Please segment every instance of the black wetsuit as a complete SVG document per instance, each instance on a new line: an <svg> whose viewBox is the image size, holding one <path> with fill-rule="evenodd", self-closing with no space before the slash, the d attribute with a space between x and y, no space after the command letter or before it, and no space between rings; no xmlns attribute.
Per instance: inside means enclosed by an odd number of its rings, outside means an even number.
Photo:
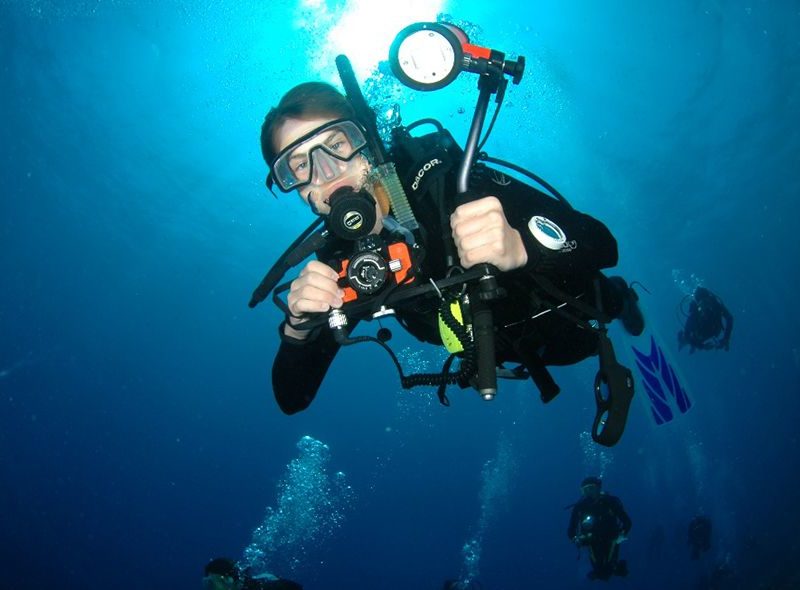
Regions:
<svg viewBox="0 0 800 590"><path fill-rule="evenodd" d="M603 311L610 317L617 317L623 309L623 295L599 270L617 265L617 242L604 224L523 183L482 165L474 166L470 179L470 189L482 196L494 195L500 200L509 224L520 232L528 255L528 263L522 268L500 274L498 279L508 295L492 306L497 333L496 344L497 362L520 362L534 378L546 402L559 392L543 366L573 364L597 353L598 338L596 333L555 312L549 312L535 319L526 319L542 309L540 296L553 305L553 298L544 294L534 278L544 277L560 290L590 305L595 305L595 278L600 286ZM310 334L308 340L296 341L284 337L282 324L279 329L282 341L272 368L273 389L279 407L288 414L303 410L312 402L339 347L330 330L324 328ZM423 232L426 254L423 266L426 276L437 279L445 277L445 236L450 236L450 228L441 222L440 210L453 211L454 175L448 173L441 195L450 195L442 208L427 192L420 194L413 191L408 173L403 179L412 208ZM410 333L422 341L441 345L437 316L438 300L433 297L397 309L397 317ZM549 250L539 243L527 227L532 216L542 216L556 223L565 233L567 242L561 250ZM317 256L324 261L329 260L340 246L344 252L352 244L335 243ZM568 307L571 314L584 319L588 317Z"/></svg>
<svg viewBox="0 0 800 590"><path fill-rule="evenodd" d="M627 568L625 562L619 560L619 546L615 540L621 535L628 536L632 523L621 502L617 497L602 493L595 498L587 497L580 500L573 508L567 533L570 540L577 541L580 545L590 547L590 559L593 567L592 578L607 579L614 575L627 575ZM581 530L581 522L587 515L591 515L593 522L590 531Z"/></svg>

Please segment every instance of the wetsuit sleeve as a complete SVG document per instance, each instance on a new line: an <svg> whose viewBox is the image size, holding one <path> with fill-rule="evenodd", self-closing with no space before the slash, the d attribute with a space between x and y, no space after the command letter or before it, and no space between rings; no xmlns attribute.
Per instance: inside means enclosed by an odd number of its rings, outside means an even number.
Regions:
<svg viewBox="0 0 800 590"><path fill-rule="evenodd" d="M284 333L285 322L278 327L278 335L281 342L272 367L272 384L274 396L279 407L285 414L293 414L307 409L314 399L334 358L341 347L335 340L332 331L326 326L321 326L312 330L306 339L300 340L288 337ZM316 252L317 259L333 267L328 261L337 259L340 246L339 242L326 242L325 246ZM358 321L351 321L348 327L348 333L357 325Z"/></svg>
<svg viewBox="0 0 800 590"><path fill-rule="evenodd" d="M618 498L614 498L614 510L617 517L621 523L622 527L622 533L627 536L632 526L632 522L629 516L626 512L621 502Z"/></svg>
<svg viewBox="0 0 800 590"><path fill-rule="evenodd" d="M293 414L306 409L312 402L340 346L335 340L330 329L324 328L310 341L304 341L282 338L280 346L272 366L272 380L273 390L277 404L285 414ZM283 333L283 323L278 330Z"/></svg>
<svg viewBox="0 0 800 590"><path fill-rule="evenodd" d="M577 533L577 529L579 520L580 512L577 505L573 507L567 532L567 535L570 540L574 539L574 538Z"/></svg>
<svg viewBox="0 0 800 590"><path fill-rule="evenodd" d="M505 187L498 187L497 196L503 206L509 224L520 232L529 259L524 270L537 273L576 274L592 273L601 269L615 266L618 261L617 242L607 227L597 219L569 208L561 202L525 184L515 182ZM551 250L542 245L533 235L528 224L535 215L545 218L559 227L565 235L566 243L560 250Z"/></svg>

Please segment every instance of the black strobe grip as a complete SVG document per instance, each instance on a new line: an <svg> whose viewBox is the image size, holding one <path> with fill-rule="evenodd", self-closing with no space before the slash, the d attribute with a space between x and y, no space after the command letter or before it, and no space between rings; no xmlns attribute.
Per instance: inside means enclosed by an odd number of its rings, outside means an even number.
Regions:
<svg viewBox="0 0 800 590"><path fill-rule="evenodd" d="M472 327L477 356L477 364L476 387L483 399L488 401L494 399L497 392L497 378L495 364L495 344L493 315L489 304L478 296L478 288L473 288L470 298L470 307L472 315Z"/></svg>

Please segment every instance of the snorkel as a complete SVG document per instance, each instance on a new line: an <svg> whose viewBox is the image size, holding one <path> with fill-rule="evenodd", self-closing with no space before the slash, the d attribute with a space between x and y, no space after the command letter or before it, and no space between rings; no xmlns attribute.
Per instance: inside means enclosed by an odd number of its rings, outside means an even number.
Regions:
<svg viewBox="0 0 800 590"><path fill-rule="evenodd" d="M369 107L358 84L351 64L348 58L343 54L336 57L336 66L347 97L355 112L357 120L365 130L369 149L373 160L373 167L368 176L367 181L372 188L379 203L388 201L391 210L398 222L411 231L416 232L419 227L397 174L394 163L388 160L386 149L380 138L377 126L377 120L374 110Z"/></svg>

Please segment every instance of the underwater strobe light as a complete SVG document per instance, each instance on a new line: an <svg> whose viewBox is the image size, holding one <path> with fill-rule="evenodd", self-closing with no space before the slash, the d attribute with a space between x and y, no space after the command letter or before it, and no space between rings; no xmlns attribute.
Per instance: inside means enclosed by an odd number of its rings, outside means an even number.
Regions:
<svg viewBox="0 0 800 590"><path fill-rule="evenodd" d="M490 74L499 73L511 76L513 84L518 84L522 77L525 65L524 57L520 56L517 60L505 60L505 54L499 51L470 44L466 33L454 25L447 23L420 22L405 27L396 37L391 46L389 56L392 71L402 83L414 89L426 91L437 90L446 86L454 80L462 70L480 74Z"/></svg>

